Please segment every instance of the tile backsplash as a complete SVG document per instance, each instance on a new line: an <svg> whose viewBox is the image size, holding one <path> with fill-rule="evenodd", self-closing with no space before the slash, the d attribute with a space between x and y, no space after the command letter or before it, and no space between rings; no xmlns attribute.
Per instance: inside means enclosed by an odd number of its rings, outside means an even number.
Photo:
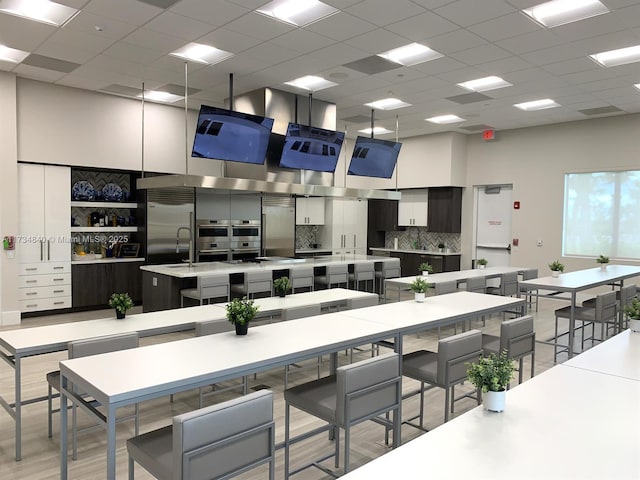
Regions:
<svg viewBox="0 0 640 480"><path fill-rule="evenodd" d="M410 249L427 247L424 249L433 251L437 250L440 243L444 244L445 248L449 248L454 252L459 252L461 248L461 235L458 233L447 233L429 232L426 227L408 227L403 231L389 231L385 233L385 248L394 248L394 239L398 238L398 249Z"/></svg>
<svg viewBox="0 0 640 480"><path fill-rule="evenodd" d="M298 225L295 230L296 234L295 243L295 249L305 249L310 248L310 245L318 242L320 238L319 231L320 226L316 225Z"/></svg>

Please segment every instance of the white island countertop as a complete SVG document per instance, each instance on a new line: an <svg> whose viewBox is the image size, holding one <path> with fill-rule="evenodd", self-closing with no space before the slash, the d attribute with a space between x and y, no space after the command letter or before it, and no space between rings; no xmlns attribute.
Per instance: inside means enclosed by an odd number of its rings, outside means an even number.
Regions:
<svg viewBox="0 0 640 480"><path fill-rule="evenodd" d="M390 257L359 255L331 255L300 259L286 259L270 261L264 261L260 263L249 262L245 263L217 262L194 263L191 268L186 264L158 265L146 265L140 267L143 271L180 278L188 278L211 274L229 274L260 270L287 270L304 266L323 267L334 264L347 264L391 261Z"/></svg>
<svg viewBox="0 0 640 480"><path fill-rule="evenodd" d="M371 247L370 250L372 251L391 252L395 252L415 254L435 255L446 256L461 255L461 252L455 252L451 251L447 252L443 252L430 250L414 249L395 249L391 248Z"/></svg>

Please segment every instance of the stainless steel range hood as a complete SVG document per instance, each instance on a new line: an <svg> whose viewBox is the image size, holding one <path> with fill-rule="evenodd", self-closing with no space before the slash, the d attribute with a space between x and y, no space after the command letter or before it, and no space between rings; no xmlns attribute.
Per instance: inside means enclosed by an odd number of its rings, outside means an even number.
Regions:
<svg viewBox="0 0 640 480"><path fill-rule="evenodd" d="M376 190L337 187L321 185L303 184L279 182L272 182L261 180L237 178L190 175L161 175L137 179L137 189L156 189L174 187L187 187L220 190L269 193L308 196L335 197L367 199L380 199L397 200L401 199L401 193L396 191Z"/></svg>

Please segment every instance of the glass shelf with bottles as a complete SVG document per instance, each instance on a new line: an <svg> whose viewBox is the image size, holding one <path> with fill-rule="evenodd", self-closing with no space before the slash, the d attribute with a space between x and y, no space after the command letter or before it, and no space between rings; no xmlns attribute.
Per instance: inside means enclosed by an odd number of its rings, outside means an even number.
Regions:
<svg viewBox="0 0 640 480"><path fill-rule="evenodd" d="M134 232L138 231L136 212L137 203L125 204L127 203L111 203L105 202L95 203L87 202L90 205L74 205L82 202L72 202L71 215L71 232Z"/></svg>

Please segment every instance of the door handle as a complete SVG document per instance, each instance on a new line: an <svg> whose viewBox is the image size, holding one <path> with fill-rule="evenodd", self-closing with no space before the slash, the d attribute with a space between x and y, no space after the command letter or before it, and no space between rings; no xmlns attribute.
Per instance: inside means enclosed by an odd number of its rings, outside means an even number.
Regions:
<svg viewBox="0 0 640 480"><path fill-rule="evenodd" d="M50 240L47 240L47 260L50 261Z"/></svg>
<svg viewBox="0 0 640 480"><path fill-rule="evenodd" d="M43 261L43 242L44 241L40 240L40 261Z"/></svg>

